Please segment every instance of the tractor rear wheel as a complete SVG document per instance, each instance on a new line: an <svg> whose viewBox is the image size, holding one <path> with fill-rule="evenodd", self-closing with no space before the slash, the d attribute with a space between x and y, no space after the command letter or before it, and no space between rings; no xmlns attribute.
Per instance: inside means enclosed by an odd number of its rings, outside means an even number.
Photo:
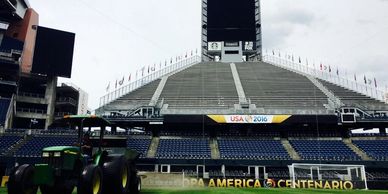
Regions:
<svg viewBox="0 0 388 194"><path fill-rule="evenodd" d="M89 165L84 168L84 169L81 174L77 189L78 193L79 194L100 194L102 193L103 185L103 179L102 172L99 166L93 165Z"/></svg>
<svg viewBox="0 0 388 194"><path fill-rule="evenodd" d="M33 182L34 171L34 167L33 166L28 164L24 164L24 165L18 167L14 169L10 175L9 180L7 185L8 189L8 194L36 194L38 188Z"/></svg>
<svg viewBox="0 0 388 194"><path fill-rule="evenodd" d="M126 159L122 156L118 157L114 157L109 161L105 162L103 166L104 180L104 193L108 193L125 194L129 192L130 184L130 170Z"/></svg>

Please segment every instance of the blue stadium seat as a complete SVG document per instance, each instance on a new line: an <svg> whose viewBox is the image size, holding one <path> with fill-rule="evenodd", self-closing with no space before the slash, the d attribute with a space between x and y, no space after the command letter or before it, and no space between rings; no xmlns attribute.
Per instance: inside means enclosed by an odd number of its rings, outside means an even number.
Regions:
<svg viewBox="0 0 388 194"><path fill-rule="evenodd" d="M354 140L353 143L354 144L359 148L364 151L367 155L376 160L381 161L388 161L388 140Z"/></svg>
<svg viewBox="0 0 388 194"><path fill-rule="evenodd" d="M358 161L362 159L341 141L339 140L290 140L291 144L298 153L303 160L314 160L337 161Z"/></svg>
<svg viewBox="0 0 388 194"><path fill-rule="evenodd" d="M160 139L159 145L157 151L156 157L158 158L177 159L210 159L211 155L211 153L208 139Z"/></svg>
<svg viewBox="0 0 388 194"><path fill-rule="evenodd" d="M226 139L221 139L223 140L218 140L218 142L221 159L238 159L259 160L289 160L291 159L287 152L279 140L248 140Z"/></svg>
<svg viewBox="0 0 388 194"><path fill-rule="evenodd" d="M10 99L6 98L1 98L0 96L0 126L4 126L5 121L8 110L10 103Z"/></svg>
<svg viewBox="0 0 388 194"><path fill-rule="evenodd" d="M55 136L35 136L37 137L33 137L17 151L15 155L21 157L40 157L41 155L42 149L46 147L57 146L70 146L74 144L77 140L76 136L59 136L61 137Z"/></svg>
<svg viewBox="0 0 388 194"><path fill-rule="evenodd" d="M136 151L139 153L141 158L145 158L147 154L147 152L151 143L151 139L149 138L145 139L137 138L128 138L127 145L127 147Z"/></svg>

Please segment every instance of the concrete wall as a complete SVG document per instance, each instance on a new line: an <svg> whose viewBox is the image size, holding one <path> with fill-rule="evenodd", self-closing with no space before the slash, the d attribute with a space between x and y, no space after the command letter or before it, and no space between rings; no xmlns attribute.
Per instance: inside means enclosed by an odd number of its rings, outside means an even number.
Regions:
<svg viewBox="0 0 388 194"><path fill-rule="evenodd" d="M6 33L7 36L18 39L19 40L24 42L24 46L21 63L20 65L21 67L21 71L24 73L30 73L32 68L33 56L35 44L36 32L36 28L33 26L38 26L39 22L39 16L37 12L35 12L32 8L28 9L24 17L24 19L18 22L10 24Z"/></svg>

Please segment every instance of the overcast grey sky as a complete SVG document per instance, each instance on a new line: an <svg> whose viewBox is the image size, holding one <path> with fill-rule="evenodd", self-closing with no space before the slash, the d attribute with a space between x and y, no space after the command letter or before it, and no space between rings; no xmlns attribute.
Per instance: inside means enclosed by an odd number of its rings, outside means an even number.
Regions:
<svg viewBox="0 0 388 194"><path fill-rule="evenodd" d="M71 82L79 86L89 93L89 104L92 109L98 108L99 98L105 94L105 90L109 82L113 83L146 65L152 65L161 61L200 47L201 7L201 0L116 0L112 1L100 0L30 0L30 5L40 14L40 25L76 33L76 41ZM351 80L355 72L360 79L365 75L369 78L377 78L379 87L383 90L388 80L388 0L262 0L262 7L264 51L273 49L289 53L334 67L338 66L341 72L347 71Z"/></svg>

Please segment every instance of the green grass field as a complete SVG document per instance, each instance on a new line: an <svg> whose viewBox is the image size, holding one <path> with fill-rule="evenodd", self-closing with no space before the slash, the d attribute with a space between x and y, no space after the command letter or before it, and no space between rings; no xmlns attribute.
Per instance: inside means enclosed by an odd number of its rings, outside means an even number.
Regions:
<svg viewBox="0 0 388 194"><path fill-rule="evenodd" d="M256 193L265 194L322 194L361 194L388 193L388 191L372 191L358 190L348 191L326 190L306 190L284 189L249 189L227 188L207 188L205 189L144 189L140 194L238 194L258 194ZM0 194L6 194L7 192L5 188L0 188Z"/></svg>

